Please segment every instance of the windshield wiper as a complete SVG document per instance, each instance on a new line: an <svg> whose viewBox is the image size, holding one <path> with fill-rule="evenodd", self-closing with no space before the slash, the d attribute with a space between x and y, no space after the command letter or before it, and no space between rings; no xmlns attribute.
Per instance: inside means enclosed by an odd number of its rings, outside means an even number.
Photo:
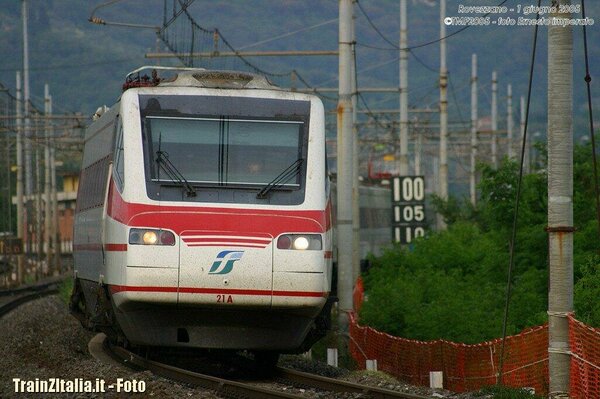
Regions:
<svg viewBox="0 0 600 399"><path fill-rule="evenodd" d="M156 152L157 157L156 162L165 172L172 181L179 184L182 187L186 189L186 193L188 197L196 197L196 191L192 185L188 181L168 158L168 153L160 150Z"/></svg>
<svg viewBox="0 0 600 399"><path fill-rule="evenodd" d="M260 199L264 199L270 191L283 185L292 178L300 173L303 160L304 159L300 158L295 161L289 166L285 169L277 176L270 182L266 185L257 193L256 198Z"/></svg>

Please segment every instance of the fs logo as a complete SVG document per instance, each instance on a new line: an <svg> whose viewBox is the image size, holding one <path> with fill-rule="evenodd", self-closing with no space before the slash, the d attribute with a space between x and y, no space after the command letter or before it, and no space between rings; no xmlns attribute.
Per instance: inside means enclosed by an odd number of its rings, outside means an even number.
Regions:
<svg viewBox="0 0 600 399"><path fill-rule="evenodd" d="M209 274L226 274L231 272L233 268L235 262L241 259L243 255L244 251L234 251L226 250L220 252L217 256L208 273ZM225 264L221 269L221 265L225 260Z"/></svg>

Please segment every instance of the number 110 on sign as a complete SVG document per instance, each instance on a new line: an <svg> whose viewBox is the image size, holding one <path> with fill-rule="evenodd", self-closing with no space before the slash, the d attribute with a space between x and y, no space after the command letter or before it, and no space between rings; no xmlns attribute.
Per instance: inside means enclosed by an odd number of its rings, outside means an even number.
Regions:
<svg viewBox="0 0 600 399"><path fill-rule="evenodd" d="M412 242L415 238L419 237L423 237L425 234L425 228L421 226L395 226L394 229L394 238L396 242L400 242L402 244L408 244Z"/></svg>

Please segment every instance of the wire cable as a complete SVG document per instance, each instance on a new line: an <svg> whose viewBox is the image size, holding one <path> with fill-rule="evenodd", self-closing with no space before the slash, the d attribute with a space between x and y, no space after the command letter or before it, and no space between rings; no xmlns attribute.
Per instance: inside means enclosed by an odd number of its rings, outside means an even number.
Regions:
<svg viewBox="0 0 600 399"><path fill-rule="evenodd" d="M600 235L600 191L598 183L597 158L593 119L592 99L591 92L591 77L589 67L586 24L583 24L583 38L585 62L586 75L584 79L586 83L587 91L588 111L589 115L590 135L592 147L593 170L594 174L594 183L596 206L598 225L598 232ZM585 11L585 0L581 0L582 17L585 21L586 16Z"/></svg>
<svg viewBox="0 0 600 399"><path fill-rule="evenodd" d="M498 384L502 383L504 360L506 337L511 289L512 272L514 265L514 257L516 237L517 223L520 200L521 195L522 181L524 169L524 160L526 148L528 123L529 119L530 104L534 71L537 43L539 25L536 23L534 31L532 54L529 75L527 99L526 103L524 127L521 150L521 155L517 188L511 238L509 250L509 262L507 283L504 314L502 328L502 343L499 363ZM538 0L537 7L536 22L539 21L541 0Z"/></svg>
<svg viewBox="0 0 600 399"><path fill-rule="evenodd" d="M373 22L369 16L363 8L361 4L358 0L356 0L356 4L357 4L361 12L366 18L368 22L373 29L380 37L394 48L399 50L399 46L398 46L387 38L378 28Z"/></svg>
<svg viewBox="0 0 600 399"><path fill-rule="evenodd" d="M391 51L394 50L411 50L428 46L439 42L445 40L462 32L474 25L466 25L460 29L445 36L434 40L415 45L402 48L392 43L386 39L386 42L390 43L394 48L385 48L368 45L360 44L362 46L375 49ZM504 0L495 7L499 7L505 4L509 0ZM483 19L492 13L491 12L483 15Z"/></svg>

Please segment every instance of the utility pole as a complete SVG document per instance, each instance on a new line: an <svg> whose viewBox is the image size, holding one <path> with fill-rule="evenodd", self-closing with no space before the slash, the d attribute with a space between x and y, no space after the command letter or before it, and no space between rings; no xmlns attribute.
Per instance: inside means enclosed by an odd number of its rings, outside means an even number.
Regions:
<svg viewBox="0 0 600 399"><path fill-rule="evenodd" d="M44 237L46 260L47 269L49 274L51 274L52 266L51 224L52 220L51 209L51 182L50 159L50 121L49 116L52 114L51 103L48 84L46 83L44 87L44 100L46 120L45 123L45 135L44 158Z"/></svg>
<svg viewBox="0 0 600 399"><path fill-rule="evenodd" d="M51 232L54 249L53 253L54 257L54 268L55 274L59 274L61 270L60 258L61 246L59 226L59 220L56 177L56 164L55 149L53 146L50 150L51 179L52 211L53 222L51 225ZM51 102L52 105L52 98L50 98Z"/></svg>
<svg viewBox="0 0 600 399"><path fill-rule="evenodd" d="M352 271L352 283L354 283L360 275L360 260L361 256L360 245L360 203L359 180L359 142L357 122L357 90L356 67L356 51L355 46L356 40L355 23L354 4L355 0L353 0L352 13L352 53L351 72L352 94L352 131L353 141L352 186Z"/></svg>
<svg viewBox="0 0 600 399"><path fill-rule="evenodd" d="M421 171L421 165L422 145L423 136L422 132L416 129L412 131L414 131L416 135L416 141L414 159L414 163L415 175L418 176L422 174Z"/></svg>
<svg viewBox="0 0 600 399"><path fill-rule="evenodd" d="M560 397L568 397L570 372L569 327L567 315L573 311L573 136L573 125L572 121L573 105L572 81L573 77L573 44L572 27L551 24L548 27L548 188L549 277L548 313L549 317L549 396L553 398ZM556 6L570 5L570 0L554 0L551 5ZM571 18L570 14L555 13L550 14L550 18Z"/></svg>
<svg viewBox="0 0 600 399"><path fill-rule="evenodd" d="M513 127L512 104L512 85L508 83L507 88L507 150L508 158L511 159L513 158Z"/></svg>
<svg viewBox="0 0 600 399"><path fill-rule="evenodd" d="M445 38L446 34L444 19L446 15L446 0L440 0L440 7L440 75L439 79L440 95L440 132L439 165L439 197L443 200L448 200L448 171L447 148L448 131L447 90L446 44ZM445 229L446 225L442 216L438 213L437 220L438 229Z"/></svg>
<svg viewBox="0 0 600 399"><path fill-rule="evenodd" d="M471 140L470 163L470 197L471 203L474 207L477 201L476 186L476 166L478 147L477 127L478 121L478 108L477 85L477 55L472 53L472 63L471 86Z"/></svg>
<svg viewBox="0 0 600 399"><path fill-rule="evenodd" d="M42 208L42 191L41 168L41 162L40 145L37 138L40 137L39 133L40 125L36 122L34 129L36 141L35 142L34 173L35 189L35 213L36 217L35 222L35 233L37 257L37 267L36 267L38 279L43 277L44 273L42 261L43 259L43 248L42 215L43 217Z"/></svg>
<svg viewBox="0 0 600 399"><path fill-rule="evenodd" d="M16 120L17 139L16 147L17 177L16 186L17 208L17 237L21 239L24 244L24 228L25 220L24 215L23 170L23 148L22 103L21 80L21 71L16 71ZM17 278L19 284L23 282L24 276L24 254L22 253L18 255Z"/></svg>
<svg viewBox="0 0 600 399"><path fill-rule="evenodd" d="M29 67L28 44L28 21L27 0L22 0L22 17L23 51L23 88L24 122L24 135L25 139L24 146L25 179L26 213L26 223L25 238L27 251L31 250L31 232L30 227L34 221L32 216L32 208L33 182L31 136L31 129L29 115L30 94L29 89Z"/></svg>
<svg viewBox="0 0 600 399"><path fill-rule="evenodd" d="M339 0L339 95L337 111L337 208L338 288L340 329L347 330L348 326L347 312L353 310L352 295L353 283L352 279L353 273L352 229L353 223L352 216L353 146L352 123L352 78L351 74L352 54L352 0Z"/></svg>
<svg viewBox="0 0 600 399"><path fill-rule="evenodd" d="M498 145L497 130L497 72L493 70L492 75L492 89L491 112L491 155L493 167L497 169L498 167L498 156L497 149Z"/></svg>
<svg viewBox="0 0 600 399"><path fill-rule="evenodd" d="M400 176L404 176L408 175L408 90L408 60L407 37L407 0L400 0L400 26L399 45L400 49L399 68L399 96L400 113L399 117L400 137L400 157L399 172Z"/></svg>

